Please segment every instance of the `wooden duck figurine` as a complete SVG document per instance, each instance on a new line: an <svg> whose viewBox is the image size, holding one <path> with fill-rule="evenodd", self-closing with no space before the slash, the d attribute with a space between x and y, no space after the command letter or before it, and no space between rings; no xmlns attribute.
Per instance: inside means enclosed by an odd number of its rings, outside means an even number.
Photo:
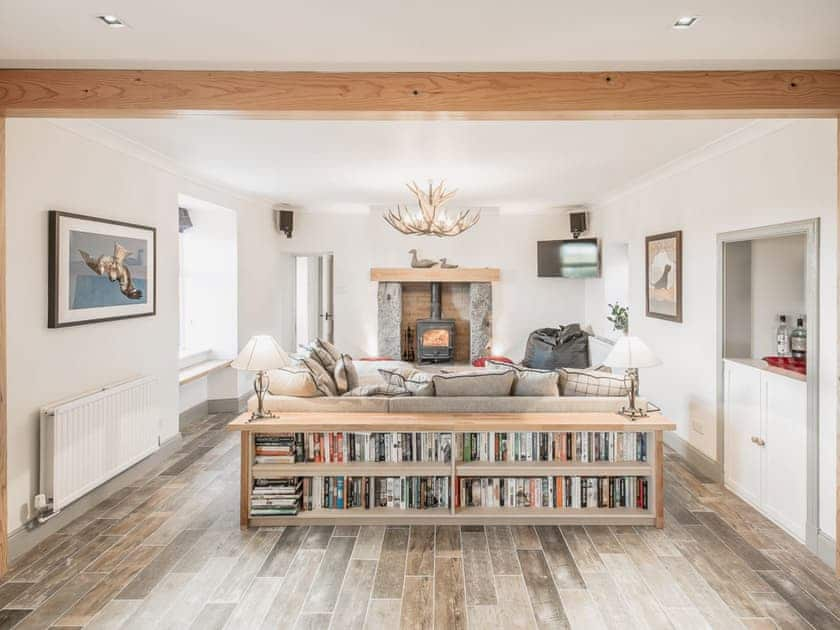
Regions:
<svg viewBox="0 0 840 630"><path fill-rule="evenodd" d="M438 263L435 261L428 259L418 259L416 249L412 249L408 251L412 256L410 263L412 268L430 268L436 266Z"/></svg>
<svg viewBox="0 0 840 630"><path fill-rule="evenodd" d="M458 264L453 264L447 263L447 258L441 258L440 261L440 267L443 269L451 269L458 268Z"/></svg>

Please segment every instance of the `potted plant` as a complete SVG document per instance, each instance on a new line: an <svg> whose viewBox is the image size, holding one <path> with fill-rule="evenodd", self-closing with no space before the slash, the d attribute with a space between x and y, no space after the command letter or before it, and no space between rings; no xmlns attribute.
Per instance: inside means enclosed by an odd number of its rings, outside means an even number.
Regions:
<svg viewBox="0 0 840 630"><path fill-rule="evenodd" d="M617 304L607 304L610 310L607 319L613 326L613 331L622 334L627 334L629 329L629 308L616 303Z"/></svg>

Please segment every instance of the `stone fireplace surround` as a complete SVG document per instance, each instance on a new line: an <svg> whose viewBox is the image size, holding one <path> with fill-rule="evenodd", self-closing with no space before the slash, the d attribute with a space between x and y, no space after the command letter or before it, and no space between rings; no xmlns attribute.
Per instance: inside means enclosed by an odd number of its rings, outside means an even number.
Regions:
<svg viewBox="0 0 840 630"><path fill-rule="evenodd" d="M465 359L468 351L470 361L489 354L492 341L492 282L448 282L443 280L443 318L456 318L456 361ZM410 306L418 304L418 295L429 295L429 282L379 281L377 296L378 332L378 356L401 359L403 332L407 325L415 326L416 318L429 316L428 308L419 313ZM468 339L464 338L464 332L468 332ZM463 345L468 342L468 348ZM408 321L403 321L404 316Z"/></svg>

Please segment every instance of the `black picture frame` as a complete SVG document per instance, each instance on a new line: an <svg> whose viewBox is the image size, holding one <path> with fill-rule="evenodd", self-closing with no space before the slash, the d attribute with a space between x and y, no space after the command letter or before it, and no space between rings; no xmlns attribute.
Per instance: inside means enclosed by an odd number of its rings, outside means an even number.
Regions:
<svg viewBox="0 0 840 630"><path fill-rule="evenodd" d="M67 212L51 210L48 213L48 280L47 284L48 298L48 328L61 328L156 315L157 309L157 243L155 227ZM62 316L60 302L64 289L61 283L61 254L60 250L61 242L62 221L70 219L85 221L105 226L112 226L148 232L152 251L147 253L147 258L152 264L152 289L149 293L142 312L99 316L68 320ZM96 307L97 311L119 308L114 306Z"/></svg>

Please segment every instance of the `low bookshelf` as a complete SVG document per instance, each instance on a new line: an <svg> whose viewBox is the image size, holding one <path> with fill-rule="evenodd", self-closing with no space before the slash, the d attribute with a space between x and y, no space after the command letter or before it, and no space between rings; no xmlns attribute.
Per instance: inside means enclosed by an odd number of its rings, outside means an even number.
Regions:
<svg viewBox="0 0 840 630"><path fill-rule="evenodd" d="M228 424L228 430L241 432L241 477L240 522L243 527L326 524L567 524L664 525L663 433L675 429L674 423L658 414L634 420L612 413L320 413L278 413L274 417L252 421L246 412ZM273 480L297 480L296 492L307 483L297 514L269 515L251 513L256 488ZM383 506L383 495L392 496L389 485L404 501L429 501L429 487L435 487L434 500L424 508ZM293 456L258 456L266 442L286 454L285 440L294 440ZM375 461L382 453L380 442L398 453L388 461ZM416 456L427 447L433 461L403 461ZM321 507L321 498L338 496L341 506ZM448 456L443 455L443 445L448 444ZM323 492L324 483L332 490Z"/></svg>

